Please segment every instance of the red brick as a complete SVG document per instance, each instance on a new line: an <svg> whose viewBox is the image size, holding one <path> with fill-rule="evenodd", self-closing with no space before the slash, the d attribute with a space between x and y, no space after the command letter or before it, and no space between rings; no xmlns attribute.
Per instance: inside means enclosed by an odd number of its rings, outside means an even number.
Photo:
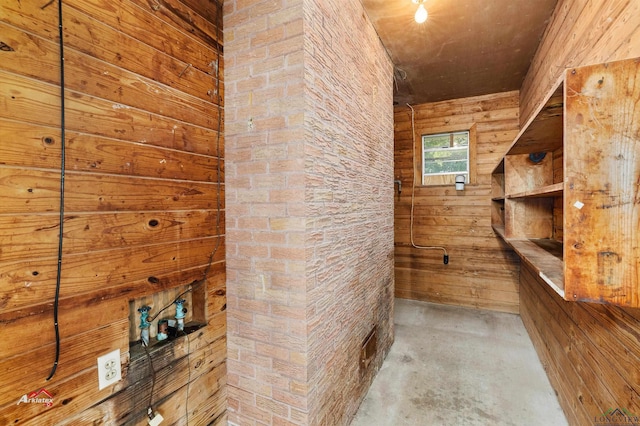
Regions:
<svg viewBox="0 0 640 426"><path fill-rule="evenodd" d="M289 413L289 407L288 405L277 402L270 398L266 398L261 396L256 396L256 405L260 408L273 414L277 416L287 417Z"/></svg>
<svg viewBox="0 0 640 426"><path fill-rule="evenodd" d="M270 45L281 40L284 36L285 32L285 28L280 26L273 28L269 28L264 31L255 33L253 35L250 39L251 39L251 47L256 48L260 47L264 45ZM273 55L271 52L270 54L272 57Z"/></svg>
<svg viewBox="0 0 640 426"><path fill-rule="evenodd" d="M230 330L229 345L234 355L254 367L255 377L240 375L229 366L235 382L258 394L270 388L271 398L256 397L256 407L240 406L229 420L279 424L344 424L351 418L393 338L390 318L394 267L389 255L393 250L393 154L392 85L393 67L370 23L363 19L363 8L359 0L327 0L322 2L229 0L236 5L224 7L237 27L225 49L232 60L226 64L226 83L236 94L228 93L234 103L227 117L227 196L227 256ZM379 327L380 352L362 383L358 371L358 347L374 323ZM260 47L252 57L249 46ZM244 351L248 339L255 345Z"/></svg>

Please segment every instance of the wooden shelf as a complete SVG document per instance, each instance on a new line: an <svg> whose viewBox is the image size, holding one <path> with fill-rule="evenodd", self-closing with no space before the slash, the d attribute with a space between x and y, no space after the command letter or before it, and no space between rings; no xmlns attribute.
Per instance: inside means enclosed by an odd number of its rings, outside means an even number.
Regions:
<svg viewBox="0 0 640 426"><path fill-rule="evenodd" d="M562 259L563 244L554 240L544 239L507 239L505 240L521 258L525 262L535 270L543 280L553 288L561 297L565 298L564 283L564 263Z"/></svg>
<svg viewBox="0 0 640 426"><path fill-rule="evenodd" d="M539 152L552 151L562 147L563 143L564 95L564 75L556 83L553 88L547 96L546 101L540 106L538 110L524 126L512 145L508 150L507 155L521 154L528 154L534 152Z"/></svg>
<svg viewBox="0 0 640 426"><path fill-rule="evenodd" d="M627 230L636 228L640 205L633 202L630 188L636 187L639 178L640 158L631 154L639 151L640 141L626 136L640 133L640 122L634 119L639 112L640 88L630 83L640 79L640 57L566 70L525 124L492 173L491 188L491 221L494 231L512 247L524 262L538 272L540 278L566 300L585 302L610 303L623 306L640 307L640 249L635 238Z"/></svg>
<svg viewBox="0 0 640 426"><path fill-rule="evenodd" d="M557 197L563 195L563 185L565 185L561 182L557 183L532 190L514 194L507 194L506 198L512 199L519 198L529 198L552 197Z"/></svg>
<svg viewBox="0 0 640 426"><path fill-rule="evenodd" d="M495 233L499 235L502 239L506 240L505 233L505 226L501 225L492 225L492 227Z"/></svg>
<svg viewBox="0 0 640 426"><path fill-rule="evenodd" d="M493 174L504 174L504 158L502 158L500 162L497 164L492 173Z"/></svg>

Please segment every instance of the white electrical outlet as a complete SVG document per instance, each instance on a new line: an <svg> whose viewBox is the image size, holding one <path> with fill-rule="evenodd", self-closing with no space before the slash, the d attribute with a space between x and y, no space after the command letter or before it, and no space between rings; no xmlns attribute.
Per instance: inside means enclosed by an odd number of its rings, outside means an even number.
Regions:
<svg viewBox="0 0 640 426"><path fill-rule="evenodd" d="M118 349L97 358L98 367L99 389L100 390L122 379L121 378L120 350Z"/></svg>
<svg viewBox="0 0 640 426"><path fill-rule="evenodd" d="M153 414L153 417L148 419L148 422L149 426L156 426L160 425L163 420L164 420L162 416L158 413L156 412L154 416Z"/></svg>

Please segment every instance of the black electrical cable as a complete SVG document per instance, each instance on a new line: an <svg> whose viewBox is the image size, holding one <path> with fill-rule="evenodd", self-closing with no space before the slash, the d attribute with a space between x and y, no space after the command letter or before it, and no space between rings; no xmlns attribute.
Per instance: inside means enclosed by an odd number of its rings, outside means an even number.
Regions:
<svg viewBox="0 0 640 426"><path fill-rule="evenodd" d="M191 367L190 356L191 352L190 343L190 339L189 334L183 331L186 337L187 341L187 352L188 372L187 385L185 403L185 413L186 425L189 426L189 412L188 403L190 387L191 377Z"/></svg>
<svg viewBox="0 0 640 426"><path fill-rule="evenodd" d="M152 322L164 311L170 307L178 301L181 297L190 292L192 292L192 289L189 289L185 291L176 296L173 301L166 305L153 316L148 318L147 321L151 323Z"/></svg>
<svg viewBox="0 0 640 426"><path fill-rule="evenodd" d="M215 82L216 84L215 93L217 97L217 110L218 116L217 125L216 154L218 158L216 171L217 191L216 226L216 236L217 234L216 244L213 250L210 254L209 260L207 266L204 271L202 281L206 281L207 276L210 270L215 255L220 246L221 236L220 238L221 230L221 164L220 139L222 116L222 109L220 93L220 67L222 43L221 27L222 25L221 17L222 13L221 0L215 3L217 8L216 25L216 36L217 40L215 74Z"/></svg>
<svg viewBox="0 0 640 426"><path fill-rule="evenodd" d="M59 58L60 64L60 85L61 107L61 143L60 202L59 228L58 243L57 266L55 295L53 309L55 337L56 341L55 360L49 375L46 379L48 382L54 375L58 366L60 351L60 337L58 319L59 301L61 277L63 238L64 212L65 163L65 94L64 65L63 31L62 8L62 0L58 0L58 17L60 54Z"/></svg>
<svg viewBox="0 0 640 426"><path fill-rule="evenodd" d="M152 407L153 395L156 379L156 372L153 366L152 358L150 353L144 340L140 340L145 352L148 359L151 372L152 380L150 392L149 401L147 409L147 414L150 419L154 418L153 417L153 411Z"/></svg>
<svg viewBox="0 0 640 426"><path fill-rule="evenodd" d="M220 42L221 38L222 12L221 1L217 1L216 31L217 42L215 69L215 93L217 97L217 108L218 118L217 123L216 154L218 158L216 172L217 193L216 198L216 243L210 255L201 279L192 284L194 286L206 283L206 281L215 256L221 244L221 215L222 205L221 198L222 194L221 189L221 160L220 145L222 126L222 108L220 96L220 67L222 43ZM188 375L185 405L185 417L187 426L189 422L188 402L191 378L190 355L190 339L188 333L183 331L188 343L187 349ZM152 401L155 382L155 371L153 367L151 355L143 341L141 341L143 347L149 360L150 367L152 372L152 383L147 412L150 419L153 415ZM146 320L152 322L164 311L170 307L185 294L193 291L193 287L181 293L171 302L155 313L156 314Z"/></svg>
<svg viewBox="0 0 640 426"><path fill-rule="evenodd" d="M221 39L220 28L222 24L221 19L222 12L220 2L216 2L217 11L216 24L216 36L218 43L218 47L216 50L215 81L216 85L215 92L218 97L217 106L218 114L216 144L216 154L218 158L216 172L217 193L216 200L216 234L218 237L215 245L210 255L201 279L195 282L194 285L203 284L206 280L216 254L221 244L221 212L222 208L221 201L221 167L220 140L222 116L222 108L220 98L220 75L221 45L220 41ZM171 306L184 295L192 291L194 289L189 289L180 294L170 303L165 306L147 321L151 322L157 318L160 314Z"/></svg>

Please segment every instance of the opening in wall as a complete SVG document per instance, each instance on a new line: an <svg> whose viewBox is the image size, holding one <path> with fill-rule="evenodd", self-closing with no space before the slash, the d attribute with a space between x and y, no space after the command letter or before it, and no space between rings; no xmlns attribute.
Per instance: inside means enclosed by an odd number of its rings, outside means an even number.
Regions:
<svg viewBox="0 0 640 426"><path fill-rule="evenodd" d="M428 186L447 185L453 185L457 176L464 175L466 184L476 184L476 132L475 124L470 126L465 130L426 134L421 135L416 154L420 161L416 175L416 185Z"/></svg>
<svg viewBox="0 0 640 426"><path fill-rule="evenodd" d="M360 357L360 371L363 375L367 370L371 362L375 357L377 349L377 327L374 326L367 336L363 342L361 346Z"/></svg>
<svg viewBox="0 0 640 426"><path fill-rule="evenodd" d="M197 330L206 324L206 282L198 281L188 285L172 288L129 301L129 340L132 359L145 354L141 344L144 339L149 348L167 343L179 337Z"/></svg>

